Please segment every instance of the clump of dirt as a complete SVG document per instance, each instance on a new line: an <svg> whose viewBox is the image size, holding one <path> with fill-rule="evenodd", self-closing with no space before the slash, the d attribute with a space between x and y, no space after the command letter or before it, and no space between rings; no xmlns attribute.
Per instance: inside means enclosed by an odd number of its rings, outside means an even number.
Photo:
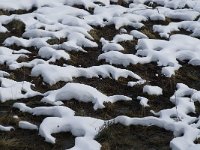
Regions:
<svg viewBox="0 0 200 150"><path fill-rule="evenodd" d="M156 9L156 7L161 6L163 6L155 2L152 2L148 1L144 3L145 5L151 7L152 9Z"/></svg>
<svg viewBox="0 0 200 150"><path fill-rule="evenodd" d="M13 35L11 36L14 36L21 37L22 35L25 31L25 25L22 21L18 20L13 20L7 24L6 27L11 33L9 33Z"/></svg>
<svg viewBox="0 0 200 150"><path fill-rule="evenodd" d="M9 16L15 14L24 14L31 13L37 9L38 8L34 7L29 10L22 10L22 9L11 11L1 9L0 12L0 17L1 15L5 15Z"/></svg>
<svg viewBox="0 0 200 150"><path fill-rule="evenodd" d="M183 29L179 29L179 31L175 31L171 32L171 34L169 35L180 34L187 35L191 35L193 33L191 31L187 31Z"/></svg>
<svg viewBox="0 0 200 150"><path fill-rule="evenodd" d="M116 34L119 34L119 30L116 30L114 25L109 25L102 28L103 27L93 27L95 28L88 33L93 37L96 42L99 42L100 38L102 37L106 39L106 40L110 40L111 41Z"/></svg>
<svg viewBox="0 0 200 150"><path fill-rule="evenodd" d="M4 41L9 37L12 35L8 32L5 33L0 33L0 46L2 46Z"/></svg>
<svg viewBox="0 0 200 150"><path fill-rule="evenodd" d="M56 39L58 38L53 38L46 41L46 42L51 45L60 44L61 44L67 41L67 39L65 38Z"/></svg>
<svg viewBox="0 0 200 150"><path fill-rule="evenodd" d="M100 54L99 49L97 48L93 48L91 49L87 48L87 50L86 48L87 52L69 52L70 56L71 59L68 62L68 64L78 67L87 67L96 66L102 64L98 61L98 57Z"/></svg>
<svg viewBox="0 0 200 150"><path fill-rule="evenodd" d="M110 3L114 5L120 5L124 7L127 7L128 9L130 2L127 1L127 2L123 0L117 0L117 2L115 2L111 1Z"/></svg>
<svg viewBox="0 0 200 150"><path fill-rule="evenodd" d="M199 78L200 72L199 66L195 66L185 63L184 64L178 71L177 70L175 75L174 78L175 82L178 83L183 83L187 85L192 88L197 89L195 90L200 90L200 82Z"/></svg>

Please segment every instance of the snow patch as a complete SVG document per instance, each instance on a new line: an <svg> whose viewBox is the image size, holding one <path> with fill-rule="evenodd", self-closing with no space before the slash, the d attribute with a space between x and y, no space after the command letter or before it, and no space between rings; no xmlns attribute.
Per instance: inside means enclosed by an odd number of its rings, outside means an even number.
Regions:
<svg viewBox="0 0 200 150"><path fill-rule="evenodd" d="M107 96L96 89L90 86L78 83L67 83L65 86L60 89L52 91L45 93L45 97L40 101L56 105L60 105L63 103L60 101L64 100L68 100L75 99L79 101L86 102L92 102L94 105L94 107L93 107L95 110L104 108L104 102L109 102L113 103L121 100L122 101L128 101L133 100L129 97L121 95Z"/></svg>
<svg viewBox="0 0 200 150"><path fill-rule="evenodd" d="M145 85L143 88L143 93L146 93L150 95L162 95L163 94L162 90L163 92L162 88L161 88L157 86Z"/></svg>
<svg viewBox="0 0 200 150"><path fill-rule="evenodd" d="M38 130L38 127L35 125L26 121L19 121L19 128L23 129L34 130Z"/></svg>

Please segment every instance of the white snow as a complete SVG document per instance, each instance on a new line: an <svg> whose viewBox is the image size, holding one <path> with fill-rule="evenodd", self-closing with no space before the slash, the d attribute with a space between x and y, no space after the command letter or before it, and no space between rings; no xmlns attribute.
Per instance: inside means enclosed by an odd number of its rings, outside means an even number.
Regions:
<svg viewBox="0 0 200 150"><path fill-rule="evenodd" d="M63 106L54 106L48 107L43 106L32 108L25 105L27 104L21 103L15 103L14 102L13 107L18 109L22 112L26 112L37 116L42 115L47 116L64 117L68 116L72 116L76 113L74 111L67 107Z"/></svg>
<svg viewBox="0 0 200 150"><path fill-rule="evenodd" d="M133 40L133 36L128 34L118 34L114 36L112 42L118 43L121 42L128 41L132 41Z"/></svg>
<svg viewBox="0 0 200 150"><path fill-rule="evenodd" d="M7 77L11 75L8 73L8 72L0 70L0 77Z"/></svg>
<svg viewBox="0 0 200 150"><path fill-rule="evenodd" d="M125 69L121 69L114 67L110 65L92 66L94 67L85 68L70 66L62 67L54 65L44 64L38 64L40 65L36 65L32 70L31 75L33 76L37 76L41 75L42 76L44 81L49 84L52 85L60 81L64 81L66 82L73 81L73 78L82 77L90 78L95 77L99 78L100 76L104 78L109 77L107 78L112 78L116 80L118 80L119 77L123 77L125 78L129 76L136 79L142 79L138 75L130 71Z"/></svg>
<svg viewBox="0 0 200 150"><path fill-rule="evenodd" d="M4 47L0 47L0 64L4 64L8 65L8 66L13 64L16 63L17 63L17 59L21 57L28 57L24 54L18 54L17 51ZM1 72L1 76L4 75L8 74L4 72Z"/></svg>
<svg viewBox="0 0 200 150"><path fill-rule="evenodd" d="M130 33L133 37L139 39L148 38L146 34L145 36L145 34L141 32L136 30L132 30Z"/></svg>
<svg viewBox="0 0 200 150"><path fill-rule="evenodd" d="M70 131L74 136L83 137L83 138L88 141L84 144L87 145L91 145L91 141L93 143L97 143L93 146L98 145L98 147L94 147L94 149L99 149L100 147L100 145L95 141L93 139L98 133L98 129L103 125L104 121L99 119L96 119L88 117L70 116L72 117L63 118L53 117L49 117L43 120L43 121L40 126L39 130L39 134L44 137L46 141L51 143L55 143L55 138L50 134L54 133L65 132ZM79 144L75 146L75 147L79 145Z"/></svg>
<svg viewBox="0 0 200 150"><path fill-rule="evenodd" d="M162 88L161 88L157 86L145 85L143 88L143 93L146 93L150 95L162 95L163 93Z"/></svg>
<svg viewBox="0 0 200 150"><path fill-rule="evenodd" d="M46 41L49 39L47 38L40 38L28 39L30 40L21 38L13 36L8 38L4 41L4 45L7 46L15 45L25 47L25 48L30 47L35 47L40 48L44 46L48 46L48 43Z"/></svg>
<svg viewBox="0 0 200 150"><path fill-rule="evenodd" d="M123 101L128 101L132 100L131 98L126 96L120 95L107 96L100 92L96 89L90 86L84 84L76 83L67 83L65 86L60 89L52 91L45 93L45 96L41 101L52 104L57 105L59 105L64 104L60 101L64 100L68 100L75 99L79 101L86 102L92 102L94 105L94 107L93 107L95 110L100 108L100 109L105 107L104 104L104 102L109 102L114 103L114 102L122 100Z"/></svg>
<svg viewBox="0 0 200 150"><path fill-rule="evenodd" d="M114 51L123 51L124 49L121 45L115 42L110 41L112 42L106 40L103 38L101 38L100 41L101 42L103 46L102 45L102 50L103 52ZM120 39L116 39L114 40L118 40Z"/></svg>
<svg viewBox="0 0 200 150"><path fill-rule="evenodd" d="M180 29L185 29L183 30L189 31L191 32L191 36L198 37L200 37L200 32L199 28L200 26L200 22L194 21L183 21L179 22L172 22L165 26L163 25L154 25L153 28L154 32L158 32L160 36L165 38L169 38L171 32L172 33L174 31L180 31Z"/></svg>
<svg viewBox="0 0 200 150"><path fill-rule="evenodd" d="M14 119L18 119L20 118L16 115L14 115L13 117Z"/></svg>
<svg viewBox="0 0 200 150"><path fill-rule="evenodd" d="M11 70L15 70L23 67L32 68L37 65L40 64L45 64L49 62L42 60L44 59L36 59L38 58L31 60L33 61L25 62L17 63L17 62L10 65L9 66L10 71Z"/></svg>
<svg viewBox="0 0 200 150"><path fill-rule="evenodd" d="M98 150L102 147L101 146L98 142L94 140L95 136L99 133L100 128L103 126L104 122L103 120L87 117L74 116L74 111L64 106L43 107L38 107L32 108L28 107L23 103L16 103L12 106L16 108L17 108L24 112L32 113L36 115L42 115L55 116L53 117L48 117L44 119L40 125L39 130L39 134L46 139L44 140L51 143L55 143L55 139L51 134L55 133L64 132L71 132L74 136L78 136L75 139L75 146L71 149L81 149L83 148L79 146L82 146L88 149L93 149ZM31 126L29 123L25 122L25 126L29 129L33 127L31 123Z"/></svg>
<svg viewBox="0 0 200 150"><path fill-rule="evenodd" d="M60 59L62 58L66 60L70 59L69 53L68 55L64 50L56 50L52 48L48 47L43 47L41 48L40 49L38 53L38 55L42 57L43 58L49 59L48 60L48 62L55 62L55 61Z"/></svg>
<svg viewBox="0 0 200 150"><path fill-rule="evenodd" d="M182 150L186 150L190 149L191 150L200 148L200 144L193 144L197 137L198 138L200 133L198 127L200 126L199 119L195 117L190 116L189 113L191 112L195 113L195 108L194 101L190 99L192 99L192 98L194 94L199 92L189 87L188 86L181 83L177 84L177 90L174 94L170 99L170 100L175 106L175 107L168 109L164 109L156 113L152 111L155 116L159 116L157 117L159 118L150 116L142 118L132 118L125 116L119 116L112 120L116 123L120 123L123 124L127 126L132 125L141 125L145 126L154 125L163 128L167 130L173 131L174 135L175 135L174 139L170 142L170 147L174 150L178 149ZM198 122L195 123L196 119Z"/></svg>
<svg viewBox="0 0 200 150"><path fill-rule="evenodd" d="M35 125L29 122L25 121L19 121L19 128L23 129L34 130L38 130L38 127Z"/></svg>
<svg viewBox="0 0 200 150"><path fill-rule="evenodd" d="M111 51L103 54L99 55L98 60L102 60L103 59L111 64L115 64L119 65L120 64L124 66L127 66L131 64L144 64L152 62L157 62L157 65L162 67L162 72L165 76L170 77L175 74L175 71L179 69L181 66L177 60L181 61L188 60L189 60L189 64L198 66L200 63L199 47L200 41L199 39L191 37L186 35L176 34L177 35L172 35L169 40L170 41L165 40L151 39L139 39L138 42L137 47L137 51L136 55L130 54L124 54L120 52ZM185 41L184 43L183 45L183 41Z"/></svg>
<svg viewBox="0 0 200 150"><path fill-rule="evenodd" d="M5 102L9 100L17 100L19 99L32 97L38 95L40 95L40 93L35 91L31 89L31 86L35 86L34 85L26 81L21 82L17 82L13 80L4 78L0 78L1 83L0 92L0 102Z"/></svg>
<svg viewBox="0 0 200 150"><path fill-rule="evenodd" d="M148 99L144 97L138 96L137 99L140 100L140 105L142 105L144 107L149 107L148 102L149 100Z"/></svg>
<svg viewBox="0 0 200 150"><path fill-rule="evenodd" d="M9 131L14 130L14 127L10 126L4 126L0 125L0 131Z"/></svg>
<svg viewBox="0 0 200 150"><path fill-rule="evenodd" d="M122 65L125 67L129 65L134 64L140 63L143 64L148 63L150 62L150 58L148 57L138 57L137 55L129 54L124 54L120 52L116 51L112 51L104 53L100 55L99 54L98 60L106 60L104 61L111 63L109 64Z"/></svg>

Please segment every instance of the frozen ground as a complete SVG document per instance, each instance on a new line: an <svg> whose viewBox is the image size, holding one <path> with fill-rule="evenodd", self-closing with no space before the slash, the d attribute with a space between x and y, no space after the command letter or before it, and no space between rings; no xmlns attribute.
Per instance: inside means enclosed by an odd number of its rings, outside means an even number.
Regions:
<svg viewBox="0 0 200 150"><path fill-rule="evenodd" d="M196 150L200 149L200 41L200 0L194 0L27 0L0 0L0 145L1 149L53 149L90 150L142 149L149 150Z"/></svg>

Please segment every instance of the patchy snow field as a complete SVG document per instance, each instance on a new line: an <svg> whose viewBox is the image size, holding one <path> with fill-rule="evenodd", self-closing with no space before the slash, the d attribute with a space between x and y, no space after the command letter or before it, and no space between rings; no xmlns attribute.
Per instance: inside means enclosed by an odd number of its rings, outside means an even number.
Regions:
<svg viewBox="0 0 200 150"><path fill-rule="evenodd" d="M0 0L0 149L61 149L80 150L141 149L164 150L168 149L177 150L200 150L200 13L200 0L194 0Z"/></svg>

